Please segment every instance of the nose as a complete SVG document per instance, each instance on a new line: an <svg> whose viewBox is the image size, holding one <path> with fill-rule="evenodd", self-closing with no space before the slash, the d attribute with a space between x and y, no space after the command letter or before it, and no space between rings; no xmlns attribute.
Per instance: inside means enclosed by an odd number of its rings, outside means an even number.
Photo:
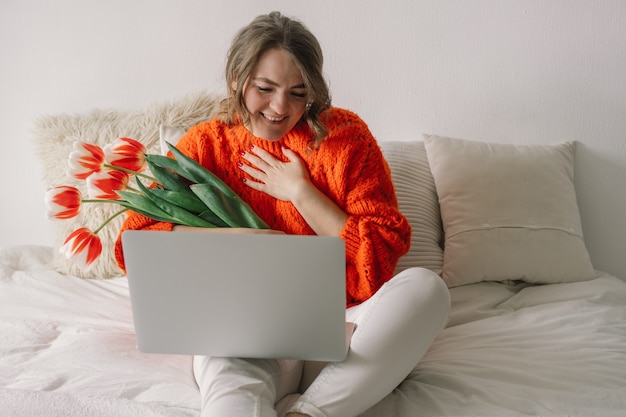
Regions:
<svg viewBox="0 0 626 417"><path fill-rule="evenodd" d="M288 108L288 98L286 94L278 92L273 95L270 105L270 108L278 115L282 115L286 113Z"/></svg>

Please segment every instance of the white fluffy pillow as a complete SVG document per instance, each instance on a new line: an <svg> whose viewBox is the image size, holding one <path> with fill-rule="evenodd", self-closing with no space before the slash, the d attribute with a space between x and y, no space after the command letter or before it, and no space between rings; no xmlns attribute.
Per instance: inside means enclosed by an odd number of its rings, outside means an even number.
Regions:
<svg viewBox="0 0 626 417"><path fill-rule="evenodd" d="M97 109L85 114L71 115L66 114L41 116L35 123L35 148L43 166L44 178L44 186L67 185L77 186L86 194L83 181L74 180L66 175L68 157L72 149L73 142L78 140L93 143L102 147L120 137L130 137L143 143L147 148L149 153L160 153L159 126L164 124L186 129L202 121L210 119L218 111L220 98L207 92L199 92L168 102L156 103L141 111L131 112ZM103 253L89 272L84 272L67 260L59 253L54 257L52 268L62 273L85 278L108 278L122 275L114 260L113 247L124 217L119 215L115 220L107 225L99 234L103 243ZM84 205L79 216L75 218L56 222L55 246L60 247L67 236L78 227L84 226L93 230L99 226L112 214L122 208L118 205L102 203L94 204L89 203Z"/></svg>
<svg viewBox="0 0 626 417"><path fill-rule="evenodd" d="M443 235L439 206L434 181L432 176L423 142L419 141L402 142L398 141L379 142L381 149L389 165L398 200L400 210L407 218L412 227L411 246L409 252L400 258L396 269L396 273L411 267L423 267L432 270L438 274L442 273L443 253L441 246Z"/></svg>
<svg viewBox="0 0 626 417"><path fill-rule="evenodd" d="M484 281L522 280L534 283L553 283L581 281L594 278L594 271L584 241L573 180L575 148L574 142L551 145L517 145L480 142L429 135L425 135L424 140L440 203L445 239L443 265L443 278L450 287Z"/></svg>

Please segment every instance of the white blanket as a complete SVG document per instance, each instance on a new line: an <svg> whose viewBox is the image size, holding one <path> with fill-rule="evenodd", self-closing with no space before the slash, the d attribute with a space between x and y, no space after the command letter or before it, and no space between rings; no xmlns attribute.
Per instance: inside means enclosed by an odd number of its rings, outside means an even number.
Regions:
<svg viewBox="0 0 626 417"><path fill-rule="evenodd" d="M103 398L46 391L28 391L22 390L0 389L0 415L14 417L66 417L70 416L101 417L121 417L126 416L149 417L190 417L197 416L197 411L175 407L168 407L156 404L143 403L122 398L107 397Z"/></svg>
<svg viewBox="0 0 626 417"><path fill-rule="evenodd" d="M0 250L0 387L24 391L45 391L73 395L55 397L57 404L64 400L71 403L78 395L93 398L89 404L96 405L98 398L119 398L142 403L165 405L182 409L195 410L195 416L199 407L198 389L193 376L191 356L180 356L143 354L136 349L126 278L103 280L86 280L65 276L49 270L47 266L51 253L51 247L29 247ZM16 397L17 391L5 391L2 398L27 398L26 394ZM33 406L32 401L53 398L43 395L32 397L26 404ZM129 406L127 402L111 401L111 405ZM0 416L3 409L0 403ZM135 414L117 414L122 416Z"/></svg>
<svg viewBox="0 0 626 417"><path fill-rule="evenodd" d="M451 289L453 308L450 322L418 366L394 392L367 413L367 417L460 416L559 416L616 417L626 414L626 283L605 274L594 280L580 283L539 286L484 283ZM58 274L47 268L52 248L28 246L0 249L0 415L23 416L199 416L199 393L193 376L190 357L141 354L135 346L127 283L124 278L105 280L83 280Z"/></svg>
<svg viewBox="0 0 626 417"><path fill-rule="evenodd" d="M485 416L579 416L616 417L626 415L626 284L614 278L604 277L589 282L524 288L508 298L508 288L498 284L481 284L454 290L456 308L450 326L441 333L426 356L405 383L406 392L412 392L414 404L429 411L428 415L462 416L475 414ZM476 308L475 301L482 301L482 308ZM488 303L485 295L489 295L493 303Z"/></svg>

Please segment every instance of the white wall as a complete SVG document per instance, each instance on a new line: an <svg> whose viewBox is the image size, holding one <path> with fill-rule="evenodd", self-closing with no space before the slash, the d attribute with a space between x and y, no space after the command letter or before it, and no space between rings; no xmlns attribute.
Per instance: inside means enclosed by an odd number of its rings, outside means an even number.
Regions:
<svg viewBox="0 0 626 417"><path fill-rule="evenodd" d="M559 0L409 0L393 1L333 0L299 1L119 0L2 0L0 9L0 115L2 123L0 170L3 191L0 207L0 246L51 242L51 226L44 218L43 193L31 136L33 119L44 113L83 112L96 107L139 109L153 102L172 99L199 89L222 90L223 57L233 33L259 13L276 9L303 19L319 38L326 52L326 70L336 105L350 108L361 114L379 140L419 138L422 132L475 139L522 143L550 143L568 140L578 140L576 182L587 244L595 266L626 279L626 62L626 1Z"/></svg>

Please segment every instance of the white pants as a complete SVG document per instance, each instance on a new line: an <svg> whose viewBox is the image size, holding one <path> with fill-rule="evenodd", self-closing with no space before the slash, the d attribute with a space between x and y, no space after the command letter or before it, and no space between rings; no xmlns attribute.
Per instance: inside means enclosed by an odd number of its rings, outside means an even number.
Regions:
<svg viewBox="0 0 626 417"><path fill-rule="evenodd" d="M380 401L402 382L420 360L438 333L447 323L450 305L449 291L440 277L431 271L420 268L411 268L402 272L383 285L376 294L364 303L347 309L346 320L356 323L348 355L344 361L327 363L281 360L222 358L200 356L194 357L194 372L201 394L202 417L222 417L226 416L249 417L283 416L286 412L300 412L315 417L346 417L357 416Z"/></svg>

